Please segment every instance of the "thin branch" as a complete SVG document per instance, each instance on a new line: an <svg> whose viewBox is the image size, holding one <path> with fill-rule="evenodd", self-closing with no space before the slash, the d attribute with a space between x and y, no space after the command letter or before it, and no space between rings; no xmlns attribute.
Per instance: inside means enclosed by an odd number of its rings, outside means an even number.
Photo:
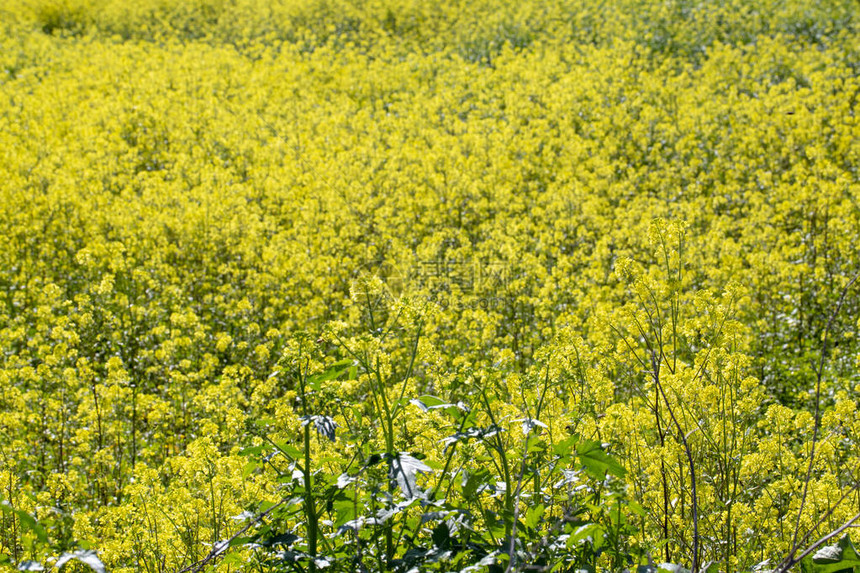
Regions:
<svg viewBox="0 0 860 573"><path fill-rule="evenodd" d="M836 530L820 539L811 545L802 553L797 557L792 557L788 559L775 570L775 573L785 573L793 566L801 561L828 540L838 535L853 525L860 517L860 513L857 513Z"/></svg>
<svg viewBox="0 0 860 573"><path fill-rule="evenodd" d="M234 540L238 538L276 509L286 502L287 497L265 511L257 515L245 526L228 539L222 542L216 544L207 556L201 560L187 567L177 571L174 573L196 573L203 570L208 563L223 553L230 545Z"/></svg>
<svg viewBox="0 0 860 573"><path fill-rule="evenodd" d="M860 277L859 272L846 284L842 291L837 304L826 324L822 339L820 357L816 375L814 422L814 429L809 459L799 508L795 525L790 553L783 559L783 563L794 562L794 556L799 549L798 540L801 520L808 494L808 487L811 480L821 422L820 404L821 392L821 384L823 376L824 365L827 357L829 334L835 319L841 310L849 290Z"/></svg>

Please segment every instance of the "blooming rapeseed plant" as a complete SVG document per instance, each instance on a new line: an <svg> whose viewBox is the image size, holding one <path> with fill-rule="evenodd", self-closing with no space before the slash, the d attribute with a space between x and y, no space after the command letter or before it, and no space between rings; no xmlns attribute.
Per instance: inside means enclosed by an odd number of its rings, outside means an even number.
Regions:
<svg viewBox="0 0 860 573"><path fill-rule="evenodd" d="M96 554L109 571L272 570L622 570L664 561L702 570L739 571L795 553L852 519L858 500L858 299L853 284L860 253L857 9L849 0L686 2L550 0L453 2L310 0L9 0L0 7L0 535L0 566L21 567Z"/></svg>

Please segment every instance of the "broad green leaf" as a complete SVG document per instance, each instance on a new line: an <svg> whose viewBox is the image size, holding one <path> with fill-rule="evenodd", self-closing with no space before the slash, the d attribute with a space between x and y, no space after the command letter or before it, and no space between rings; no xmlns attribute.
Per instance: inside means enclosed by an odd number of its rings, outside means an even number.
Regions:
<svg viewBox="0 0 860 573"><path fill-rule="evenodd" d="M235 565L239 566L245 563L245 558L235 552L226 554L221 561L221 565Z"/></svg>
<svg viewBox="0 0 860 573"><path fill-rule="evenodd" d="M648 514L646 511L640 504L633 500L629 500L627 503L628 508L634 513L639 516L644 517Z"/></svg>
<svg viewBox="0 0 860 573"><path fill-rule="evenodd" d="M548 448L547 443L543 440L537 439L539 440L529 441L527 452L529 454L537 452L545 452Z"/></svg>
<svg viewBox="0 0 860 573"><path fill-rule="evenodd" d="M25 511L13 508L8 502L3 501L0 505L5 513L11 512L16 516L22 529L28 531L35 533L38 540L43 543L47 543L47 534L43 526L38 523L35 518Z"/></svg>
<svg viewBox="0 0 860 573"><path fill-rule="evenodd" d="M470 473L462 490L465 499L471 501L475 499L478 489L482 486L487 484L490 476L489 471L484 468L477 468L474 472Z"/></svg>
<svg viewBox="0 0 860 573"><path fill-rule="evenodd" d="M658 573L691 573L691 570L687 569L680 565L671 563L661 563L658 567Z"/></svg>
<svg viewBox="0 0 860 573"><path fill-rule="evenodd" d="M449 403L435 396L429 395L424 395L408 401L425 412L433 410L441 409L450 417L454 420L460 420L464 414L467 415L471 412L468 407L461 403L455 404Z"/></svg>
<svg viewBox="0 0 860 573"><path fill-rule="evenodd" d="M447 547L450 541L450 530L446 522L442 521L433 529L432 538L435 546L439 548Z"/></svg>
<svg viewBox="0 0 860 573"><path fill-rule="evenodd" d="M577 528L571 535L570 539L575 543L587 540L591 540L593 544L598 539L602 539L604 532L603 528L597 524L592 523L588 523Z"/></svg>
<svg viewBox="0 0 860 573"><path fill-rule="evenodd" d="M243 467L242 476L244 478L246 478L259 468L259 465L255 462L249 462Z"/></svg>
<svg viewBox="0 0 860 573"><path fill-rule="evenodd" d="M543 504L539 504L528 507L526 511L524 520L526 526L530 529L534 530L540 522L545 512L545 508Z"/></svg>
<svg viewBox="0 0 860 573"><path fill-rule="evenodd" d="M553 445L553 451L558 457L567 458L571 453L575 451L579 438L576 436L571 436Z"/></svg>
<svg viewBox="0 0 860 573"><path fill-rule="evenodd" d="M815 573L836 573L845 571L850 572L860 566L860 559L848 535L844 535L836 544L826 546L818 550L812 557L812 571Z"/></svg>
<svg viewBox="0 0 860 573"><path fill-rule="evenodd" d="M231 539L229 543L229 547L234 547L243 545L254 542L255 538L251 537L237 537L232 539Z"/></svg>
<svg viewBox="0 0 860 573"><path fill-rule="evenodd" d="M244 456L255 456L260 454L264 451L264 446L260 445L255 446L251 446L244 448L239 451L239 455Z"/></svg>
<svg viewBox="0 0 860 573"><path fill-rule="evenodd" d="M267 537L261 544L268 547L279 545L283 545L284 547L288 547L292 545L297 541L301 539L299 536L289 532L284 532L271 537Z"/></svg>
<svg viewBox="0 0 860 573"><path fill-rule="evenodd" d="M291 459L298 459L302 458L303 454L298 448L292 445L282 441L280 442L276 442L276 445L280 452L284 454Z"/></svg>
<svg viewBox="0 0 860 573"><path fill-rule="evenodd" d="M625 471L615 458L606 453L599 442L588 440L580 440L576 447L576 452L588 475L595 479L601 480L605 478L606 474L611 474L617 477L624 477Z"/></svg>
<svg viewBox="0 0 860 573"><path fill-rule="evenodd" d="M334 501L333 506L336 516L334 524L336 526L342 525L352 520L356 517L356 502L352 499L347 499L341 500Z"/></svg>
<svg viewBox="0 0 860 573"><path fill-rule="evenodd" d="M321 373L312 376L308 378L307 382L310 387L315 390L319 390L323 382L331 381L338 378L343 374L349 371L353 364L352 361L347 359L338 362L331 365L328 369Z"/></svg>
<svg viewBox="0 0 860 573"><path fill-rule="evenodd" d="M76 560L86 565L98 573L106 573L106 569L104 565L98 557L96 551L86 550L80 550L68 553L65 553L60 557L55 565L57 569L62 569L69 561Z"/></svg>
<svg viewBox="0 0 860 573"><path fill-rule="evenodd" d="M408 454L402 452L390 459L389 478L395 480L406 498L411 499L417 496L421 496L423 492L418 489L416 485L416 473L430 473L434 470L424 463Z"/></svg>
<svg viewBox="0 0 860 573"><path fill-rule="evenodd" d="M423 395L418 398L409 401L425 411L433 408L446 407L452 405L438 397L430 395Z"/></svg>
<svg viewBox="0 0 860 573"><path fill-rule="evenodd" d="M334 419L328 416L318 415L314 415L301 418L303 426L313 423L317 433L328 438L331 442L336 442L336 430L338 426Z"/></svg>

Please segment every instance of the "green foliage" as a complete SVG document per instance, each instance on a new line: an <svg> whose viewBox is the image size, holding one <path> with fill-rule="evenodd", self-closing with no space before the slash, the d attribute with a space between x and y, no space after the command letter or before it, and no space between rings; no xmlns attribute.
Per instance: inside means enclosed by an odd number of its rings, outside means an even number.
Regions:
<svg viewBox="0 0 860 573"><path fill-rule="evenodd" d="M860 559L849 537L845 534L836 544L823 547L813 555L807 557L801 561L801 572L806 573L820 573L853 572L860 566Z"/></svg>

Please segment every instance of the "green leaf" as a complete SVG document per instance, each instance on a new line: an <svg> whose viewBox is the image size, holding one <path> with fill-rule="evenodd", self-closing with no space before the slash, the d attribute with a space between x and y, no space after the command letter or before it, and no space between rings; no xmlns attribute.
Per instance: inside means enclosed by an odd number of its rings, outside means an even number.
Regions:
<svg viewBox="0 0 860 573"><path fill-rule="evenodd" d="M299 536L289 532L281 533L267 539L260 544L269 547L277 545L281 545L286 548L292 545L301 539Z"/></svg>
<svg viewBox="0 0 860 573"><path fill-rule="evenodd" d="M276 442L275 444L278 449L282 453L292 460L299 459L303 457L303 453L296 447L292 445L282 441L280 442Z"/></svg>
<svg viewBox="0 0 860 573"><path fill-rule="evenodd" d="M272 508L277 503L270 501L264 500L259 503L258 511L260 512L264 512Z"/></svg>
<svg viewBox="0 0 860 573"><path fill-rule="evenodd" d="M417 488L416 481L416 473L430 473L434 470L414 457L406 453L402 452L392 457L389 463L389 479L395 480L406 498L410 499L424 494Z"/></svg>
<svg viewBox="0 0 860 573"><path fill-rule="evenodd" d="M544 452L548 449L547 443L543 440L536 440L532 442L530 441L528 445L527 453Z"/></svg>
<svg viewBox="0 0 860 573"><path fill-rule="evenodd" d="M333 502L333 508L336 514L336 518L334 524L336 527L340 526L349 521L353 520L356 516L356 505L354 499L347 499L343 500L338 500Z"/></svg>
<svg viewBox="0 0 860 573"><path fill-rule="evenodd" d="M645 517L647 514L646 510L638 503L635 501L631 500L627 502L627 504L630 510L635 514L641 517Z"/></svg>
<svg viewBox="0 0 860 573"><path fill-rule="evenodd" d="M545 512L545 508L543 504L537 504L528 508L525 515L525 523L526 527L534 531L540 522Z"/></svg>
<svg viewBox="0 0 860 573"><path fill-rule="evenodd" d="M239 453L240 456L256 456L262 453L264 448L261 444L256 446L250 446L242 449Z"/></svg>
<svg viewBox="0 0 860 573"><path fill-rule="evenodd" d="M580 440L576 447L576 453L589 476L595 479L601 480L605 478L606 474L611 474L619 478L625 476L625 470L616 459L605 452L599 442L588 440Z"/></svg>
<svg viewBox="0 0 860 573"><path fill-rule="evenodd" d="M432 410L441 409L455 421L459 421L463 415L469 415L470 409L461 403L455 404L449 403L436 396L428 395L424 395L408 401L425 412Z"/></svg>
<svg viewBox="0 0 860 573"><path fill-rule="evenodd" d="M571 452L575 451L577 444L579 440L578 436L571 436L553 445L553 451L556 455L566 460L570 456Z"/></svg>
<svg viewBox="0 0 860 573"><path fill-rule="evenodd" d="M47 534L44 528L37 522L35 518L25 511L14 508L5 501L3 501L0 505L4 513L13 513L18 519L22 530L31 531L36 534L37 539L42 543L48 543Z"/></svg>
<svg viewBox="0 0 860 573"><path fill-rule="evenodd" d="M328 416L318 415L314 415L310 416L304 416L301 418L303 426L313 423L317 433L328 438L331 442L336 442L336 430L338 426L334 419Z"/></svg>
<svg viewBox="0 0 860 573"><path fill-rule="evenodd" d="M658 573L692 573L689 569L685 568L681 565L669 563L661 563L658 567Z"/></svg>
<svg viewBox="0 0 860 573"><path fill-rule="evenodd" d="M484 468L479 468L472 472L468 477L462 491L465 499L471 501L475 499L478 490L481 486L486 485L490 476L489 471Z"/></svg>
<svg viewBox="0 0 860 573"><path fill-rule="evenodd" d="M597 546L602 539L605 533L602 527L597 524L589 523L579 527L571 534L570 539L573 543L578 543L584 541L590 540L593 545Z"/></svg>
<svg viewBox="0 0 860 573"><path fill-rule="evenodd" d="M234 552L235 553L229 553L221 559L221 565L232 564L239 565L244 564L245 558Z"/></svg>
<svg viewBox="0 0 860 573"><path fill-rule="evenodd" d="M352 363L350 360L345 360L334 364L322 373L310 377L307 382L310 387L315 390L320 390L322 383L336 379L349 370Z"/></svg>
<svg viewBox="0 0 860 573"><path fill-rule="evenodd" d="M444 548L450 543L450 530L446 522L442 521L433 529L432 538L435 546L439 548Z"/></svg>
<svg viewBox="0 0 860 573"><path fill-rule="evenodd" d="M424 395L410 401L411 402L423 410L426 411L430 409L442 407L446 407L452 405L443 400L435 396L429 395Z"/></svg>
<svg viewBox="0 0 860 573"><path fill-rule="evenodd" d="M259 465L254 462L248 462L243 468L242 475L243 479L246 478L258 469Z"/></svg>
<svg viewBox="0 0 860 573"><path fill-rule="evenodd" d="M98 557L96 551L86 550L80 550L68 553L65 553L60 557L55 565L56 569L62 569L69 561L76 560L86 565L98 573L106 573L106 569L104 565Z"/></svg>
<svg viewBox="0 0 860 573"><path fill-rule="evenodd" d="M823 547L816 552L812 557L812 569L814 573L831 573L852 572L855 567L860 567L860 559L848 535L844 535L836 544Z"/></svg>
<svg viewBox="0 0 860 573"><path fill-rule="evenodd" d="M237 537L232 539L231 539L228 545L230 547L234 547L244 545L252 542L256 539L252 537Z"/></svg>

